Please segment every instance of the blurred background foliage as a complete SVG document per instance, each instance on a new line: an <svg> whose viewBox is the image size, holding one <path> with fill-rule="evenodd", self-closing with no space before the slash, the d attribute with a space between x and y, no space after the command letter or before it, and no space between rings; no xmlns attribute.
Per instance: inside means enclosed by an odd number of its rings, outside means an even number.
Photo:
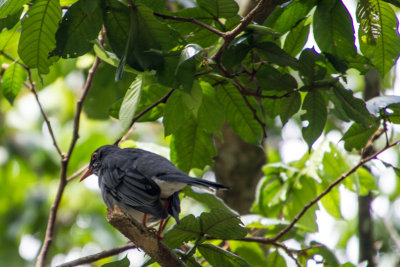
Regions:
<svg viewBox="0 0 400 267"><path fill-rule="evenodd" d="M268 19L261 25L251 25L224 53L221 60L224 66L234 70L238 80L253 89L257 89L250 79L257 79L264 93L281 95L294 92L291 97L275 99L266 98L249 100L267 126L268 137L262 142L262 128L253 118L253 113L244 105L234 108L228 104L218 102L230 97L241 97L232 86L226 85L221 73L212 73L196 80L203 66L209 67L206 56L214 53L221 42L217 35L183 22L169 21L169 26L187 38L175 49L174 41L164 37L164 27L152 29L159 38L150 54L128 55L123 53L126 44L118 43L120 36L111 21L105 47L116 54L106 54L94 77L81 117L78 142L71 156L67 176L71 175L88 163L91 153L101 145L113 143L125 132L128 120L119 118L121 105L133 81L152 81L141 89L145 97L138 104L137 111L141 111L162 97L173 86L180 87L167 104L162 104L143 117L123 146L137 146L169 157L171 144L171 158L180 167L196 176L213 175L210 162L215 154L212 133L226 141L240 137L251 143L264 146L260 156L252 150L263 166L266 155L268 164L260 168L251 167L259 177L252 185L236 183L236 189L249 192L250 196L243 196L243 206L235 202L235 184L230 184L229 177L237 171L245 179L250 169L238 170L228 164L222 167L233 171L224 182L232 187L233 196L225 195L226 202L241 214L241 219L249 232L272 237L287 225L307 203L320 193L334 180L358 162L360 150L380 124L366 127L373 115L364 113L366 107L339 87L339 95L328 90L330 83L345 84L361 99L371 84L385 95L399 95L397 58L400 50L395 13L400 5L397 1L295 1L274 1ZM16 64L16 59L25 57L20 43L21 31L20 19L35 1L13 1L18 8L8 17L0 16L0 62L2 66L2 88L0 102L0 251L0 266L32 266L42 244L50 208L54 200L59 181L60 161L34 96L27 87L26 73ZM285 237L285 244L294 249L299 260L308 266L352 266L358 262L359 246L359 196L372 196L373 244L379 266L399 266L400 190L397 147L382 154L379 159L358 170L311 209ZM76 179L69 182L63 196L57 216L55 237L50 251L49 264L54 265L120 245L127 240L105 221L106 210L93 177L81 185ZM67 150L71 140L77 101L95 56L101 54L101 46L92 42L86 46L73 39L64 47L54 40L54 57L46 64L33 67L32 76L42 104L51 122L56 139L62 151ZM168 1L168 9L183 17L201 17L204 13L188 8L200 5L213 16L204 18L203 22L225 31L233 28L240 20L236 13L243 14L256 3L238 0L239 6L230 1L215 1L226 4L226 13L218 13L211 1ZM286 253L276 247L253 243L231 241L225 246L253 266L283 266L296 264ZM363 28L358 32L359 46L348 46L353 40L349 24L366 26L361 18L356 24L355 10L370 12L366 7L375 8L377 4L383 5L380 15L388 15L380 21L390 30ZM196 216L216 205L225 206L204 193L186 189L183 193L183 215L192 214ZM202 141L210 146L208 151L200 151L196 162L187 162L182 144L183 134L192 129L192 121L202 126ZM391 109L388 120L387 132L391 140L399 139L398 99L375 102L375 110ZM218 164L226 156L239 158L245 151L244 146L228 147L226 152L218 140L214 139L218 153L215 170L218 179L224 176ZM325 32L325 11L339 2L333 28L340 38L332 41ZM209 241L200 246L193 257L198 261L215 251L213 246L223 246L220 241ZM165 11L164 1L136 1L145 16L151 9L156 12ZM210 264L216 266L234 262L240 266L246 265L228 253L214 262L208 258ZM132 265L142 263L143 254L132 250L129 255ZM15 71L18 88L7 85L8 71ZM246 66L255 59L263 61L249 79L250 70ZM233 137L221 129L225 117L236 133ZM381 42L376 36L390 36L392 43L383 43L387 48L374 50ZM316 81L322 83L320 94L313 94L308 86ZM0 5L0 13L11 6L11 1L2 1ZM97 38L101 25L93 25L94 31L86 33ZM376 147L382 148L386 141L383 134L376 142ZM202 98L210 101L206 107L199 104L199 89ZM83 8L101 8L81 0ZM130 1L106 1L111 5L123 5ZM123 59L127 61L124 74L118 61ZM58 4L68 6L78 2L61 0ZM197 114L215 114L194 119L192 111ZM111 259L103 259L93 264L99 267ZM216 94L210 85L217 81L219 90ZM322 108L310 105L313 96ZM236 115L244 106L245 111L239 119ZM381 51L392 55L382 60ZM159 62L159 52L163 53L164 64ZM216 26L213 17L223 17ZM136 38L143 37L148 45L146 32ZM90 14L94 21L97 14L98 10ZM149 22L159 26L150 15ZM137 20L140 29L144 21ZM346 16L346 7L352 16Z"/></svg>

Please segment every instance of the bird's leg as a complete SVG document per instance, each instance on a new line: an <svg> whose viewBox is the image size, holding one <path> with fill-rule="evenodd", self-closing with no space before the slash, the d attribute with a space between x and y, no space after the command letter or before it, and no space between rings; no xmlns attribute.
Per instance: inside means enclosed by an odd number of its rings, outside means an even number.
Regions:
<svg viewBox="0 0 400 267"><path fill-rule="evenodd" d="M146 228L147 228L146 223L147 219L147 215L145 212L143 216L142 225Z"/></svg>
<svg viewBox="0 0 400 267"><path fill-rule="evenodd" d="M158 233L157 231L157 235L160 239L164 239L161 236L162 231L163 231L165 219L162 219L160 223ZM168 210L169 204L170 201L168 200L166 200L164 207L167 211Z"/></svg>

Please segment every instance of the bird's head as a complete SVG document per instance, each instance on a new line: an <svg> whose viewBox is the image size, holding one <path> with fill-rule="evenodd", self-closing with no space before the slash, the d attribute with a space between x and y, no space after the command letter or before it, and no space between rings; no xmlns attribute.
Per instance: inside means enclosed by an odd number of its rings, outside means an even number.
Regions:
<svg viewBox="0 0 400 267"><path fill-rule="evenodd" d="M112 152L121 149L116 146L112 145L106 145L99 148L95 151L92 154L88 169L85 174L81 177L80 181L84 180L86 178L92 174L98 174L98 172L101 166L102 161L106 155Z"/></svg>

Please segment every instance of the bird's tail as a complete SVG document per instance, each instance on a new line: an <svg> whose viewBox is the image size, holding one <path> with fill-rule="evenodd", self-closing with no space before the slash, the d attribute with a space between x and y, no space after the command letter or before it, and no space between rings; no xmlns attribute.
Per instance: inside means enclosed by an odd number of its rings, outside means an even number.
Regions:
<svg viewBox="0 0 400 267"><path fill-rule="evenodd" d="M176 176L174 175L173 177L171 176L166 179L171 180L172 180L176 182L184 183L195 186L204 187L210 189L229 189L229 187L219 183L211 181L205 180L206 179L195 178L187 176Z"/></svg>

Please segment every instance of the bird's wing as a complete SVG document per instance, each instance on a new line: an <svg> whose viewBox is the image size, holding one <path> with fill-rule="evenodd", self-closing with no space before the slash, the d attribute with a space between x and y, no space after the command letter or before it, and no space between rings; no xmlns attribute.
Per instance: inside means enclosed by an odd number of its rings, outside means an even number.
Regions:
<svg viewBox="0 0 400 267"><path fill-rule="evenodd" d="M119 202L123 204L131 207L144 213L150 214L159 218L164 218L168 215L166 210L161 203L160 198L160 189L155 182L144 175L128 160L113 156L107 159L102 165L101 178L102 176L102 182L111 195Z"/></svg>

